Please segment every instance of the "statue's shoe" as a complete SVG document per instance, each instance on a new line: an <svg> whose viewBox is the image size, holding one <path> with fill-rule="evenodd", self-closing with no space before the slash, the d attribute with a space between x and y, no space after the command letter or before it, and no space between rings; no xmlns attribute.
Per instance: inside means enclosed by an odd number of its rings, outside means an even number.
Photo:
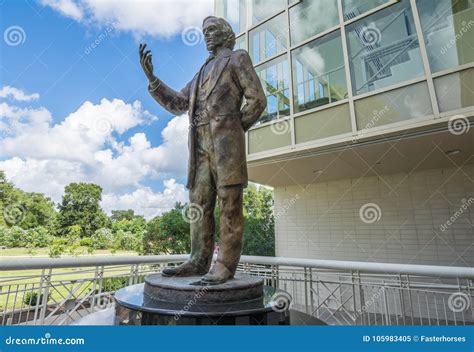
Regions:
<svg viewBox="0 0 474 352"><path fill-rule="evenodd" d="M201 282L204 284L209 285L216 285L224 283L234 277L234 275L226 266L219 262L216 262L215 264L210 271L206 275L201 278Z"/></svg>
<svg viewBox="0 0 474 352"><path fill-rule="evenodd" d="M197 276L205 274L207 270L200 268L189 261L187 261L182 264L178 266L166 268L162 270L162 274L163 276L172 277L176 276L181 277L193 276Z"/></svg>

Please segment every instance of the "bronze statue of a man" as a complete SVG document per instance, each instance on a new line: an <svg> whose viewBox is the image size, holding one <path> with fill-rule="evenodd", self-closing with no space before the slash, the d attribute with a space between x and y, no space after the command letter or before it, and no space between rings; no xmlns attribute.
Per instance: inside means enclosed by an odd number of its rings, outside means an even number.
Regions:
<svg viewBox="0 0 474 352"><path fill-rule="evenodd" d="M190 203L202 209L202 217L191 223L192 246L190 258L179 266L163 270L163 276L183 276L204 275L201 280L204 284L219 284L233 278L239 262L243 244L243 190L248 184L245 144L245 133L258 119L266 107L266 98L261 84L246 50L233 50L235 43L235 34L230 26L224 19L211 16L204 19L202 28L207 48L211 54L194 78L178 93L167 86L153 74L152 56L145 43L140 45L140 62L149 81L149 92L156 101L173 114L189 113L189 158L187 187L190 192ZM221 211L220 220L220 248L216 262L210 271L213 253L215 229L214 212L217 196ZM244 97L246 104L242 107Z"/></svg>

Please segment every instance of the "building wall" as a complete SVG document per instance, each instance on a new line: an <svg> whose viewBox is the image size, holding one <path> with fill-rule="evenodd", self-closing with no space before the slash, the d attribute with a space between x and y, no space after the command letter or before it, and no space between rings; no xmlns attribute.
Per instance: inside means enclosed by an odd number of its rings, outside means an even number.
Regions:
<svg viewBox="0 0 474 352"><path fill-rule="evenodd" d="M409 173L404 173L307 185L275 188L276 246L276 256L337 260L463 266L474 266L474 164L460 168L438 169ZM367 209L366 215L360 215L361 208Z"/></svg>

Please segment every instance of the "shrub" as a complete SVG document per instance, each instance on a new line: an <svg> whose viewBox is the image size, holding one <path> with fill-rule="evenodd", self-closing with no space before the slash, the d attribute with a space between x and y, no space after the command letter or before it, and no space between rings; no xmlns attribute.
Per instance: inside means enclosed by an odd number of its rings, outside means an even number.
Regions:
<svg viewBox="0 0 474 352"><path fill-rule="evenodd" d="M14 226L12 227L7 229L6 232L6 236L5 245L10 248L19 247L25 247L27 243L28 242L26 238L27 236L27 232L19 227L18 226Z"/></svg>
<svg viewBox="0 0 474 352"><path fill-rule="evenodd" d="M106 249L110 247L112 245L113 241L113 234L111 230L107 228L102 228L95 231L95 232L91 237L92 243L92 247L95 249Z"/></svg>
<svg viewBox="0 0 474 352"><path fill-rule="evenodd" d="M55 238L49 247L49 257L54 258L58 258L63 254L67 252L68 247L67 243L67 239L61 238Z"/></svg>
<svg viewBox="0 0 474 352"><path fill-rule="evenodd" d="M125 287L129 285L129 277L114 277L110 278L105 278L103 279L102 288L102 292L114 292L119 289Z"/></svg>
<svg viewBox="0 0 474 352"><path fill-rule="evenodd" d="M7 247L7 241L6 243L7 235L7 231L8 231L7 227L3 226L0 226L0 247Z"/></svg>
<svg viewBox="0 0 474 352"><path fill-rule="evenodd" d="M28 291L30 292L26 292L23 297L23 303L26 305L31 306L35 306L43 304L44 299L44 295L42 294L40 294L36 291Z"/></svg>
<svg viewBox="0 0 474 352"><path fill-rule="evenodd" d="M138 234L131 233L133 232L118 230L115 235L113 247L114 250L135 251L139 251L141 246L142 238L143 237Z"/></svg>
<svg viewBox="0 0 474 352"><path fill-rule="evenodd" d="M80 243L80 246L85 247L92 247L93 243L92 239L89 237L84 237L86 238L82 238L79 243Z"/></svg>
<svg viewBox="0 0 474 352"><path fill-rule="evenodd" d="M40 226L29 230L27 230L27 242L29 242L25 244L26 247L35 248L43 248L48 246L51 242L51 238L48 233L48 230L45 228Z"/></svg>

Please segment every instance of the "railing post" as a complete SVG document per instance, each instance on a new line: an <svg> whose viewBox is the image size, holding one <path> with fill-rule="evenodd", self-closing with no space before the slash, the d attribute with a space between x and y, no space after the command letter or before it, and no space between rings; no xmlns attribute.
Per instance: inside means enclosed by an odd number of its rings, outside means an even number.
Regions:
<svg viewBox="0 0 474 352"><path fill-rule="evenodd" d="M410 312L411 318L411 322L413 326L414 324L414 312L412 299L411 292L410 282L409 275L406 275L406 284L409 301Z"/></svg>
<svg viewBox="0 0 474 352"><path fill-rule="evenodd" d="M391 319L389 313L387 297L386 288L386 283L384 279L383 282L383 295L384 311L386 318L386 325L391 325Z"/></svg>
<svg viewBox="0 0 474 352"><path fill-rule="evenodd" d="M310 289L310 295L311 311L313 314L314 306L314 299L313 284L312 269L310 266L309 271ZM311 315L313 315L312 313Z"/></svg>
<svg viewBox="0 0 474 352"><path fill-rule="evenodd" d="M403 281L403 277L400 273L399 278L399 287L400 285L399 293L400 307L403 323L403 325L406 325L406 319L404 295L403 293L405 285Z"/></svg>
<svg viewBox="0 0 474 352"><path fill-rule="evenodd" d="M99 300L101 300L101 296L103 284L104 268L104 266L102 265L98 267L98 274L97 278L99 286L98 291L96 294L96 295ZM102 305L101 301L99 301L99 307L102 307Z"/></svg>
<svg viewBox="0 0 474 352"><path fill-rule="evenodd" d="M364 291L362 287L360 273L361 272L357 271L357 279L359 291L360 309L361 314L362 318L362 322L361 320L362 325L366 325L367 323L366 314L365 316L366 311L368 317L370 313L368 312L367 311L367 307L365 307L365 297L364 295ZM364 313L363 308L364 306L365 308L365 311Z"/></svg>
<svg viewBox="0 0 474 352"><path fill-rule="evenodd" d="M354 274L353 270L350 270L351 281L352 291L353 309L354 314L354 318L353 320L355 325L356 321L358 317L357 304L356 300L355 285Z"/></svg>
<svg viewBox="0 0 474 352"><path fill-rule="evenodd" d="M43 294L40 289L40 291L37 297L37 305L41 304L42 308L40 314L40 324L43 325L45 320L46 313L48 306L49 295L49 291L51 284L52 269L49 269L48 273L42 280L44 285L45 282L47 284L46 285L43 289ZM41 300L42 297L42 302Z"/></svg>
<svg viewBox="0 0 474 352"><path fill-rule="evenodd" d="M305 298L304 296L305 302L305 310L307 314L309 313L308 306L308 286L307 273L307 269L308 268L304 267L304 286Z"/></svg>
<svg viewBox="0 0 474 352"><path fill-rule="evenodd" d="M36 302L34 315L33 320L34 324L36 325L38 317L39 307L39 301L37 298ZM40 283L38 291L38 295L43 289L43 282L45 275L45 270L44 268L41 272ZM33 296L34 292L34 286L33 284L31 293Z"/></svg>
<svg viewBox="0 0 474 352"><path fill-rule="evenodd" d="M97 283L99 275L99 268L97 265L95 268L93 283L92 286L92 292L91 307L91 311L93 312L95 308L96 303L96 299L97 291L96 293L97 287Z"/></svg>

